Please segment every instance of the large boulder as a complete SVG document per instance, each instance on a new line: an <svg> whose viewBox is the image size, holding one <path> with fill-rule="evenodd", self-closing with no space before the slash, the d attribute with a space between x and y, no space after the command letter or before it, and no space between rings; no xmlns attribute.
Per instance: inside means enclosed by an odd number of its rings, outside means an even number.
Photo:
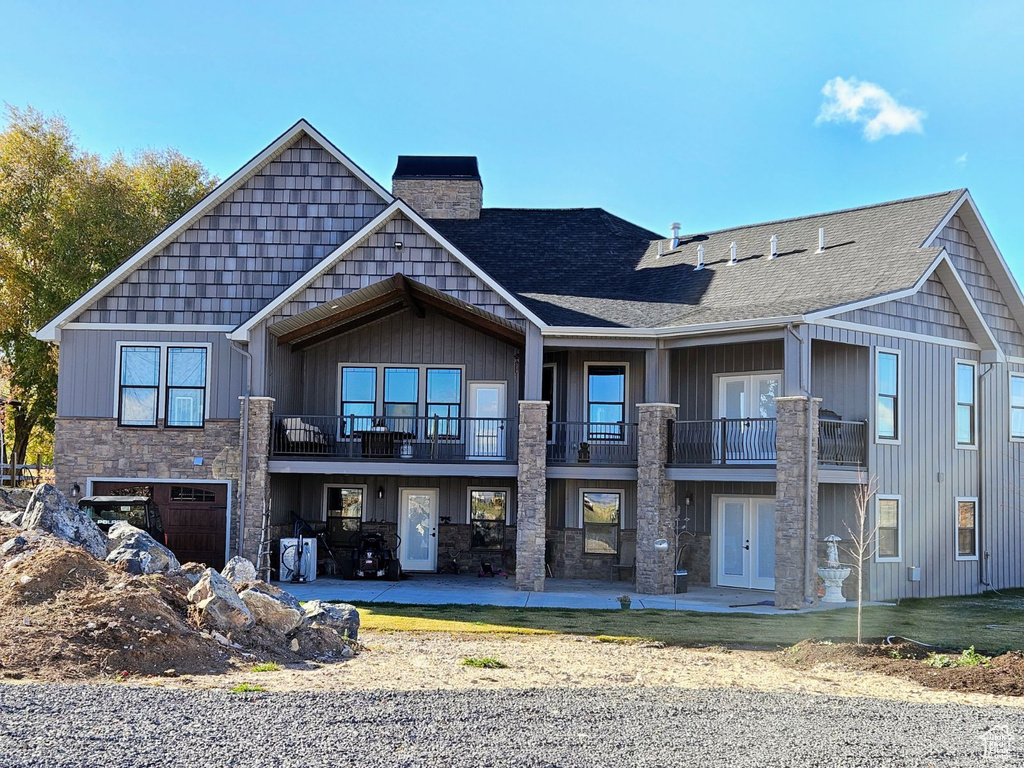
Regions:
<svg viewBox="0 0 1024 768"><path fill-rule="evenodd" d="M25 510L25 503L19 503L8 490L0 488L0 523L10 526L16 527L20 527L22 518Z"/></svg>
<svg viewBox="0 0 1024 768"><path fill-rule="evenodd" d="M230 559L221 572L221 575L230 582L236 585L256 581L258 577L255 567L249 559L237 556Z"/></svg>
<svg viewBox="0 0 1024 768"><path fill-rule="evenodd" d="M239 593L240 599L251 612L258 623L282 635L287 635L294 631L304 619L304 611L299 601L292 595L274 586L260 582L255 582Z"/></svg>
<svg viewBox="0 0 1024 768"><path fill-rule="evenodd" d="M124 563L130 573L137 575L164 573L180 569L180 565L174 554L146 532L124 521L118 521L109 529L110 551L106 558L109 563Z"/></svg>
<svg viewBox="0 0 1024 768"><path fill-rule="evenodd" d="M193 586L196 585L206 569L205 565L194 562L186 562L180 566L177 574L189 580Z"/></svg>
<svg viewBox="0 0 1024 768"><path fill-rule="evenodd" d="M38 487L32 495L21 521L21 527L27 530L43 530L67 542L81 547L98 559L105 559L107 555L107 538L86 513L81 510L53 485L45 484Z"/></svg>
<svg viewBox="0 0 1024 768"><path fill-rule="evenodd" d="M198 607L204 620L214 628L226 632L249 629L254 623L254 618L252 613L241 600L230 583L213 568L207 568L193 588L188 592L188 600Z"/></svg>
<svg viewBox="0 0 1024 768"><path fill-rule="evenodd" d="M303 606L307 623L311 626L331 628L335 630L341 635L352 640L358 639L360 620L358 610L350 604L338 603L328 603L317 600L307 602Z"/></svg>

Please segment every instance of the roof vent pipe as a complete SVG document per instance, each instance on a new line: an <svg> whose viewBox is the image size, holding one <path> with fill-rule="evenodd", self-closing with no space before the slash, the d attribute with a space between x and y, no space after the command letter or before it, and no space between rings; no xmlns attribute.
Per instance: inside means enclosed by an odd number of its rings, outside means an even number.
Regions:
<svg viewBox="0 0 1024 768"><path fill-rule="evenodd" d="M734 240L730 246L730 257L729 264L732 265L737 263L736 252L737 254L737 244Z"/></svg>
<svg viewBox="0 0 1024 768"><path fill-rule="evenodd" d="M680 239L679 233L681 225L677 222L673 222L670 227L672 232L672 236L671 247L674 248L678 247Z"/></svg>
<svg viewBox="0 0 1024 768"><path fill-rule="evenodd" d="M656 258L659 259L662 257L663 253L663 245L662 241L658 241L657 249L657 253Z"/></svg>
<svg viewBox="0 0 1024 768"><path fill-rule="evenodd" d="M697 251L697 265L695 268L696 270L700 270L704 268L704 244L699 244Z"/></svg>
<svg viewBox="0 0 1024 768"><path fill-rule="evenodd" d="M778 239L777 235L772 235L770 242L770 259L775 260L778 255Z"/></svg>
<svg viewBox="0 0 1024 768"><path fill-rule="evenodd" d="M819 227L819 238L818 253L824 252L825 248L825 231L824 227Z"/></svg>

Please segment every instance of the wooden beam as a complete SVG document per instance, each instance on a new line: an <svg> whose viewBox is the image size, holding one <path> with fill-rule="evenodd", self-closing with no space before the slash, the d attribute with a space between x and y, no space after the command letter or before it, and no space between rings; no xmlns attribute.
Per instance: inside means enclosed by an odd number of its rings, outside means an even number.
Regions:
<svg viewBox="0 0 1024 768"><path fill-rule="evenodd" d="M425 311L423 307L414 296L410 281L406 279L405 275L401 273L396 273L392 278L398 291L402 294L406 303L415 313L417 317L421 319L425 317Z"/></svg>
<svg viewBox="0 0 1024 768"><path fill-rule="evenodd" d="M428 293L417 291L417 299L437 312L441 314L507 343L522 347L525 343L525 332L520 332L469 311L458 305L439 299Z"/></svg>
<svg viewBox="0 0 1024 768"><path fill-rule="evenodd" d="M399 293L393 290L368 300L356 306L343 310L284 334L278 337L278 344L282 345L304 337L310 334L345 322L375 308L396 302L401 298Z"/></svg>
<svg viewBox="0 0 1024 768"><path fill-rule="evenodd" d="M338 335L342 334L392 315L405 309L404 303L395 300L392 304L375 309L336 325L314 335L302 338L292 343L293 349L302 350Z"/></svg>

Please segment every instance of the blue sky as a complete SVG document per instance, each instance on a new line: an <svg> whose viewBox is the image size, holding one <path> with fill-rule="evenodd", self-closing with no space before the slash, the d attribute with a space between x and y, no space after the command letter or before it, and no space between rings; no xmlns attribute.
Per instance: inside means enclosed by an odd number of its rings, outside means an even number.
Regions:
<svg viewBox="0 0 1024 768"><path fill-rule="evenodd" d="M599 206L662 233L677 219L686 233L969 186L1018 279L1024 278L1024 58L1021 51L1024 4L1017 2L798 3L546 2L173 3L57 3L0 1L5 33L0 52L0 101L65 114L83 147L99 153L173 145L226 177L299 117L305 117L386 186L398 154L478 154L489 206L554 207ZM819 121L829 82L832 121Z"/></svg>

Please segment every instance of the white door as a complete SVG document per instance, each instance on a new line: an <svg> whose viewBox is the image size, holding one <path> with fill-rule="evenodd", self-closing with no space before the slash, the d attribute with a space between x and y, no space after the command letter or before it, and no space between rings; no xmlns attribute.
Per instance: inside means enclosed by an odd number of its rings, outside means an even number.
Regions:
<svg viewBox="0 0 1024 768"><path fill-rule="evenodd" d="M437 557L438 489L419 489L401 488L400 493L399 516L399 534L401 538L399 549L399 557L402 569L407 571L436 572Z"/></svg>
<svg viewBox="0 0 1024 768"><path fill-rule="evenodd" d="M775 549L775 501L769 498L732 497L719 499L718 505L717 582L719 586L774 590Z"/></svg>
<svg viewBox="0 0 1024 768"><path fill-rule="evenodd" d="M470 382L468 387L469 395L471 420L468 425L467 458L474 459L504 459L506 455L506 442L507 428L505 420L506 412L506 382Z"/></svg>
<svg viewBox="0 0 1024 768"><path fill-rule="evenodd" d="M716 459L721 457L724 449L726 463L769 463L775 461L776 414L775 398L781 394L781 375L776 372L750 375L720 376L718 382L717 417L722 420L714 449Z"/></svg>

